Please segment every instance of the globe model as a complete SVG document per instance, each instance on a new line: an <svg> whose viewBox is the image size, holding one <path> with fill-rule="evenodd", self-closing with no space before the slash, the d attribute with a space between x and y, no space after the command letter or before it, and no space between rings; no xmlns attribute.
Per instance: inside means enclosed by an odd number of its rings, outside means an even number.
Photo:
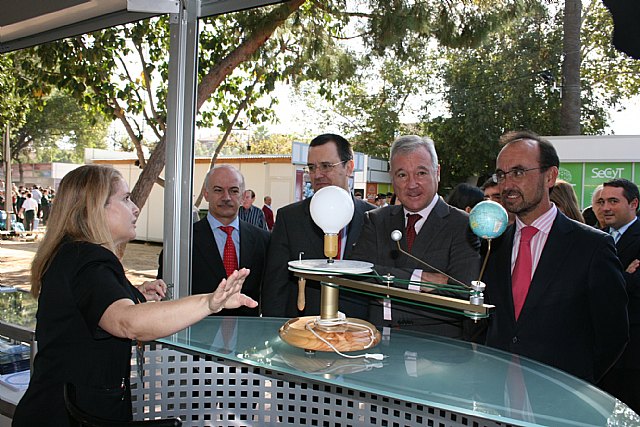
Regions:
<svg viewBox="0 0 640 427"><path fill-rule="evenodd" d="M473 232L479 237L485 239L493 239L501 235L505 230L508 224L508 216L506 211L502 205L493 201L487 200L479 203L472 209L469 216L470 226Z"/></svg>

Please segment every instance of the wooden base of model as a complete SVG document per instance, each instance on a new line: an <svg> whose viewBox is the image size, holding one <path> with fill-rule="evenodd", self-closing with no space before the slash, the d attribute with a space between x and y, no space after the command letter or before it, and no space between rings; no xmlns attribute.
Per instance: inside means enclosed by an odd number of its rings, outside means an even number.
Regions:
<svg viewBox="0 0 640 427"><path fill-rule="evenodd" d="M345 323L329 326L318 323L316 316L307 316L292 319L288 321L280 328L279 333L282 340L293 346L307 350L320 351L335 351L331 347L317 337L319 336L331 344L339 351L343 352L369 350L379 343L381 336L380 332L370 323L363 320L352 318L347 318Z"/></svg>

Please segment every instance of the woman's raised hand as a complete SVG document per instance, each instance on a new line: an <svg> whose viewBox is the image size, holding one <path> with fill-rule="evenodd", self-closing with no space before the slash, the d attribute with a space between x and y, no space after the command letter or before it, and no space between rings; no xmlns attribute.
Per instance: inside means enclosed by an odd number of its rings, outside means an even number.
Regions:
<svg viewBox="0 0 640 427"><path fill-rule="evenodd" d="M249 269L243 268L233 272L228 278L221 281L218 287L213 293L209 294L209 308L214 314L224 309L231 309L246 306L252 308L256 307L258 304L255 300L241 293L242 286L246 278L250 273Z"/></svg>

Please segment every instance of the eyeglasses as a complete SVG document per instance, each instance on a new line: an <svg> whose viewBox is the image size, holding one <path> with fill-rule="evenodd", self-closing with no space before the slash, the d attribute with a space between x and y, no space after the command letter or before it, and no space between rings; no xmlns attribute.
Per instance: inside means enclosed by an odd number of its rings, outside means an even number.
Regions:
<svg viewBox="0 0 640 427"><path fill-rule="evenodd" d="M331 171L337 166L341 164L346 163L348 160L344 161L341 161L336 163L322 162L318 164L307 164L306 168L305 168L308 173L315 173L319 171L323 173L327 173Z"/></svg>
<svg viewBox="0 0 640 427"><path fill-rule="evenodd" d="M509 174L512 174L513 178L517 180L522 179L525 175L527 171L540 170L548 169L546 167L542 167L530 168L526 169L517 167L510 170L506 172L499 169L495 171L495 172L492 176L492 180L496 183L500 183L504 182Z"/></svg>

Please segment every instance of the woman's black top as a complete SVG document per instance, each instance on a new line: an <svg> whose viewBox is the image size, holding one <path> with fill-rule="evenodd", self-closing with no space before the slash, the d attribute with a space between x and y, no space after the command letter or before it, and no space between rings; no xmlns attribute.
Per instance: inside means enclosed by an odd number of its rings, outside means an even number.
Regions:
<svg viewBox="0 0 640 427"><path fill-rule="evenodd" d="M14 414L13 426L68 426L68 419L63 396L63 384L69 381L75 385L78 405L90 413L104 418L125 421L131 419L131 398L129 385L131 353L131 340L114 337L100 328L98 324L105 310L115 301L126 298L135 302L144 301L143 295L131 285L126 277L121 263L113 253L104 247L92 243L64 241L43 277L41 291L38 302L36 336L38 348L30 383Z"/></svg>

